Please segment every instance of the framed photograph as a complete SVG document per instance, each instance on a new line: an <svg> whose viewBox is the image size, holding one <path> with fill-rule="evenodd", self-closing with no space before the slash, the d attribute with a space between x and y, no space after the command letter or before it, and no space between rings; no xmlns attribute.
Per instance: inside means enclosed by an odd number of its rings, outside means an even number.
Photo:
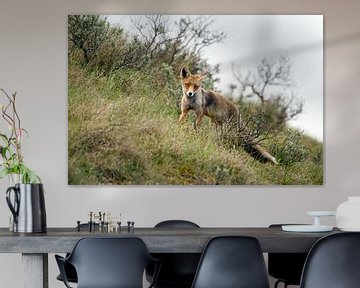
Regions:
<svg viewBox="0 0 360 288"><path fill-rule="evenodd" d="M68 15L68 185L323 185L323 15Z"/></svg>

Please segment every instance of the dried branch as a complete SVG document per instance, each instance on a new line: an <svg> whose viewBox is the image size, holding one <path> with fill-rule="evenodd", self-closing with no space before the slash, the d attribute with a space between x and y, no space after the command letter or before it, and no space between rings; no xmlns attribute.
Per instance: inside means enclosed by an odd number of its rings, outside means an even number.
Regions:
<svg viewBox="0 0 360 288"><path fill-rule="evenodd" d="M182 58L186 55L199 56L204 48L215 43L220 42L226 37L225 33L217 31L211 30L211 26L214 21L212 17L199 16L194 18L189 16L181 18L178 22L170 23L168 16L160 15L146 15L148 16L134 17L130 19L140 40L145 45L145 52L154 62L158 61L171 65L178 58Z"/></svg>
<svg viewBox="0 0 360 288"><path fill-rule="evenodd" d="M262 105L271 106L278 119L278 126L292 119L298 115L303 111L304 102L294 93L291 77L292 60L287 56L282 54L282 56L272 57L264 57L258 62L255 68L245 71L234 64L232 64L232 71L234 76L240 87L240 94L241 100L245 97L258 99Z"/></svg>
<svg viewBox="0 0 360 288"><path fill-rule="evenodd" d="M6 91L0 88L0 92L4 95L7 101L7 105L1 105L1 109L2 117L9 126L10 134L8 137L6 133L0 133L0 138L4 145L0 145L0 150L1 160L0 166L3 168L0 172L0 178L4 178L7 174L20 174L22 183L39 183L41 182L40 178L23 163L23 158L21 150L21 144L23 132L27 133L26 130L21 127L21 122L16 106L16 93L14 93L10 96Z"/></svg>
<svg viewBox="0 0 360 288"><path fill-rule="evenodd" d="M12 146L15 148L17 156L18 163L21 163L23 159L21 151L21 138L22 134L21 121L16 108L16 93L13 93L11 97L7 92L2 89L0 89L0 91L4 93L4 94L8 100L8 104L6 106L2 106L2 115L3 119L7 122L11 131L11 135L8 139L8 145ZM9 109L11 109L9 114Z"/></svg>

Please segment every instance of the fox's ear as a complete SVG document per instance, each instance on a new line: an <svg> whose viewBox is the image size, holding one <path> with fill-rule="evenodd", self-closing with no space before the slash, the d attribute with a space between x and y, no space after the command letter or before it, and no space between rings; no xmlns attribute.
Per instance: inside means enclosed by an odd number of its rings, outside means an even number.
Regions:
<svg viewBox="0 0 360 288"><path fill-rule="evenodd" d="M180 74L181 79L182 78L186 78L190 76L191 75L189 71L186 67L182 67Z"/></svg>

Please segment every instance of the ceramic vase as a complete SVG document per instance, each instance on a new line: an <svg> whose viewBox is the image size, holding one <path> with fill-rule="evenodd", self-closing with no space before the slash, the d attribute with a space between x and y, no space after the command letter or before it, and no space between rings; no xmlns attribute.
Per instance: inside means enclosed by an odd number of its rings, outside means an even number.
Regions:
<svg viewBox="0 0 360 288"><path fill-rule="evenodd" d="M353 197L348 197L348 200L340 204L337 209L336 214L336 223L338 228L343 231L360 231L360 196L355 196Z"/></svg>
<svg viewBox="0 0 360 288"><path fill-rule="evenodd" d="M44 233L47 231L45 202L43 185L39 183L37 184L19 184L19 183L14 186L8 188L6 192L6 200L10 210L13 215L13 232L28 233Z"/></svg>

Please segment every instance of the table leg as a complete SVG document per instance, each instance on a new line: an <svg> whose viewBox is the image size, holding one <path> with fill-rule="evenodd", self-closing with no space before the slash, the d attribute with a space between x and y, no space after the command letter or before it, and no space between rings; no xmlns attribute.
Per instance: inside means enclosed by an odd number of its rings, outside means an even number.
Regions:
<svg viewBox="0 0 360 288"><path fill-rule="evenodd" d="M22 253L22 262L23 284L23 288L48 288L48 254L38 254Z"/></svg>

